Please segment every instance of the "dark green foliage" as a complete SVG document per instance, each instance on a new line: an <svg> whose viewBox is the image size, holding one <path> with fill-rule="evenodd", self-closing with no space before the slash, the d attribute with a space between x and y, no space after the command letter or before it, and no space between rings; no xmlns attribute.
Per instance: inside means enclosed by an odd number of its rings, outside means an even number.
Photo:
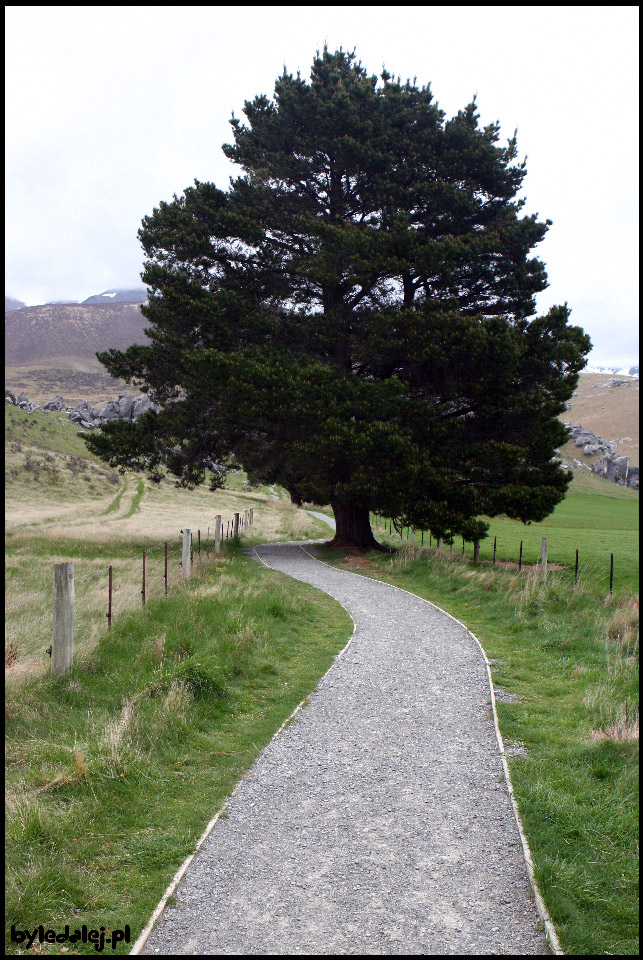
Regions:
<svg viewBox="0 0 643 960"><path fill-rule="evenodd" d="M223 150L244 172L225 192L200 181L144 219L139 235L148 258L143 278L152 291L145 312L152 344L98 355L112 375L148 388L163 409L132 424L110 423L88 445L114 465L142 465L154 474L163 463L187 486L203 481L206 467L216 470L213 487L222 481L226 465L240 463L255 480L281 483L296 497L332 504L338 525L336 542L372 547L368 509L432 530L438 536L484 537L485 525L476 518L504 513L524 521L543 519L562 497L570 478L550 461L566 434L556 418L572 393L591 343L580 328L568 325L568 306L553 307L544 318L533 319L536 293L547 287L544 265L529 254L550 225L519 213L524 201L515 199L527 170L517 162L516 136L501 148L497 123L480 129L474 101L448 122L427 87L368 75L352 54L325 51L314 60L310 83L283 72L272 100L262 95L244 105L247 125L232 117L234 142Z"/></svg>

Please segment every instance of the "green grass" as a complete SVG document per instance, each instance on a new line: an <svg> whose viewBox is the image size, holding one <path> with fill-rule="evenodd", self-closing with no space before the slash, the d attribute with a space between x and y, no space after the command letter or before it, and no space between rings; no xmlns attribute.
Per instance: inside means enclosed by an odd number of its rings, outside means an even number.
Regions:
<svg viewBox="0 0 643 960"><path fill-rule="evenodd" d="M137 489L129 509L123 518L125 519L140 511L140 505L144 492L144 481L140 478L136 478L137 485Z"/></svg>
<svg viewBox="0 0 643 960"><path fill-rule="evenodd" d="M127 488L127 477L122 477L122 485L118 493L114 499L103 512L103 516L113 512L117 512L120 506L121 499Z"/></svg>
<svg viewBox="0 0 643 960"><path fill-rule="evenodd" d="M623 589L606 603L605 594L591 577L582 577L576 590L566 571L554 572L544 584L533 571L520 573L464 560L400 541L393 555L367 553L362 572L379 577L432 601L463 622L479 638L491 662L494 682L516 697L516 702L498 702L499 723L506 743L526 750L526 756L510 759L512 780L535 864L536 877L566 954L635 953L638 944L638 600ZM346 564L342 554L324 547L320 556L337 566Z"/></svg>
<svg viewBox="0 0 643 960"><path fill-rule="evenodd" d="M82 430L70 421L66 413L53 411L46 413L39 411L27 413L19 408L5 404L5 440L15 441L68 455L72 455L96 462L101 462L89 452L82 438L77 435Z"/></svg>
<svg viewBox="0 0 643 960"><path fill-rule="evenodd" d="M72 670L61 679L36 678L9 692L6 707L7 779L6 873L7 877L6 923L20 928L79 926L122 928L129 923L134 939L144 926L174 872L191 851L202 830L282 722L311 690L350 636L352 621L337 603L318 591L261 567L232 547L204 566L199 577L175 589L171 598L150 601L144 610L119 621L76 661ZM89 945L75 944L75 952L92 952ZM7 950L16 952L7 936Z"/></svg>

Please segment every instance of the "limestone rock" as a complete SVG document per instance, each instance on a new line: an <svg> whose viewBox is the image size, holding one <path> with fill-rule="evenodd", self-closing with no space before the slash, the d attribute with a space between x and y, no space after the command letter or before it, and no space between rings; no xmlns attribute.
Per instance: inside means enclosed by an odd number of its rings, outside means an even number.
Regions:
<svg viewBox="0 0 643 960"><path fill-rule="evenodd" d="M614 467L614 463L610 455L605 455L594 463L593 470L594 473L604 477L613 482L615 482L617 478Z"/></svg>
<svg viewBox="0 0 643 960"><path fill-rule="evenodd" d="M107 401L98 415L102 419L110 420L119 418L119 404L117 399L111 399Z"/></svg>
<svg viewBox="0 0 643 960"><path fill-rule="evenodd" d="M628 472L629 458L624 456L613 459L614 470L620 479L625 480Z"/></svg>
<svg viewBox="0 0 643 960"><path fill-rule="evenodd" d="M63 398L58 395L53 400L46 403L43 408L46 411L62 411L65 409L64 402Z"/></svg>
<svg viewBox="0 0 643 960"><path fill-rule="evenodd" d="M125 393L120 395L119 394L118 402L119 418L124 419L130 419L134 402L133 399L129 393Z"/></svg>

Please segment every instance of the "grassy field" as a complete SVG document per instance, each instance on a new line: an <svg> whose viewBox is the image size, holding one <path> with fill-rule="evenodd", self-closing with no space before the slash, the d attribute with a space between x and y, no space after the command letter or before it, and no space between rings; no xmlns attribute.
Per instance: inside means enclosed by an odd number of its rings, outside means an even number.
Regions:
<svg viewBox="0 0 643 960"><path fill-rule="evenodd" d="M70 404L85 400L97 406L125 391L132 393L136 392L122 381L110 377L96 359L80 358L52 358L46 363L5 367L5 386L9 387L15 394L22 392L26 394L30 401L42 404L51 400L58 395L62 396L66 403Z"/></svg>
<svg viewBox="0 0 643 960"><path fill-rule="evenodd" d="M624 488L583 471L575 477L566 497L544 522L527 525L501 517L492 519L487 539L481 541L480 558L484 561L492 561L495 537L497 563L519 564L521 540L523 544L523 564L532 565L540 561L542 537L548 538L548 562L566 567L573 583L576 551L579 550L579 572L592 580L599 591L609 592L610 572L610 554L614 554L613 590L638 591L639 493L635 491ZM462 541L455 540L452 553L462 556ZM465 557L473 558L473 544L465 544ZM404 543L410 532L405 528L403 532ZM421 534L416 531L416 542L420 544ZM424 533L425 544L429 544L429 534Z"/></svg>
<svg viewBox="0 0 643 960"><path fill-rule="evenodd" d="M193 533L197 565L199 536L204 560L211 548L216 515L222 515L224 538L230 538L234 513L253 508L255 520L251 535L258 540L282 540L324 536L327 528L289 503L289 497L276 499L268 490L244 488L242 474L230 474L230 487L213 493L203 487L193 491L178 490L169 478L158 486L135 474L120 475L89 455L83 441L64 419L51 414L28 414L11 406L5 411L7 435L5 473L6 493L5 559L6 577L6 630L5 653L11 664L8 683L32 670L42 673L49 667L43 652L50 642L53 563L75 562L75 642L79 651L95 643L104 629L108 598L108 566L113 565L113 618L141 607L142 553L146 552L146 599L163 595L165 583L164 543L168 543L168 583L170 588L181 579L181 530L188 527Z"/></svg>

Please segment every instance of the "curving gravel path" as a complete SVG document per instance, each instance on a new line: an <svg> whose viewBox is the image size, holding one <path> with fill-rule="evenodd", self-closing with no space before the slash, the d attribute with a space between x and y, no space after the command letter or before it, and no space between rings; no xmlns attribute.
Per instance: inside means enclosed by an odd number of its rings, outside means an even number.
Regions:
<svg viewBox="0 0 643 960"><path fill-rule="evenodd" d="M142 951L147 954L425 954L546 954L548 950L529 887L520 838L508 794L491 715L488 679L481 651L467 630L423 601L389 585L328 567L310 556L310 545L278 544L255 548L261 562L326 591L346 607L357 625L353 638L307 703L260 756L227 805L227 816L219 820L191 863L176 892L176 909L166 909Z"/></svg>

